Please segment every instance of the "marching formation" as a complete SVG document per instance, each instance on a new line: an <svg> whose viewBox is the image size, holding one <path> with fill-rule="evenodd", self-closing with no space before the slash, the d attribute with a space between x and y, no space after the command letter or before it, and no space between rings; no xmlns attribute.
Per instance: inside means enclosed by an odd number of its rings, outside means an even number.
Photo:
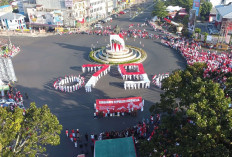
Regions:
<svg viewBox="0 0 232 157"><path fill-rule="evenodd" d="M152 83L156 85L157 87L161 88L162 86L162 80L169 77L169 73L165 73L167 74L162 74L154 75L152 79Z"/></svg>
<svg viewBox="0 0 232 157"><path fill-rule="evenodd" d="M84 73L87 67L88 73L89 71L93 71L95 72L86 84L85 87L86 92L91 92L91 88L94 87L95 87L96 84L99 79L103 76L107 74L110 70L110 65L106 64L98 65L100 64L85 64L82 66L82 70Z"/></svg>
<svg viewBox="0 0 232 157"><path fill-rule="evenodd" d="M62 79L62 78L57 79L53 84L54 88L57 90L59 90L63 92L73 92L77 90L80 90L78 89L85 85L85 81L83 76L82 78L79 74L78 78L77 76L70 75L72 76L64 76L66 77Z"/></svg>

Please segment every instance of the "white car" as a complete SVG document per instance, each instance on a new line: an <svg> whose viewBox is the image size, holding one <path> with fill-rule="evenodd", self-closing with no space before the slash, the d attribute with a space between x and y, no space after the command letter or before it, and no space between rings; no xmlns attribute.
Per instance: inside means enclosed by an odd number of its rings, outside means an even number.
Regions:
<svg viewBox="0 0 232 157"><path fill-rule="evenodd" d="M103 26L100 24L95 24L94 27L95 28L103 29Z"/></svg>
<svg viewBox="0 0 232 157"><path fill-rule="evenodd" d="M0 104L3 104L7 101L5 99L0 99Z"/></svg>
<svg viewBox="0 0 232 157"><path fill-rule="evenodd" d="M107 19L106 17L107 21L111 21L112 19L112 17L107 17Z"/></svg>

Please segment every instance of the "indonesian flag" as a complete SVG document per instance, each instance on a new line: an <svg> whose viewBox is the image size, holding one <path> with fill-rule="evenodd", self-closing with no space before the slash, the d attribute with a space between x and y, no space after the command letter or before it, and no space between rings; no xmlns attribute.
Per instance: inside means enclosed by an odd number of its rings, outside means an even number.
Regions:
<svg viewBox="0 0 232 157"><path fill-rule="evenodd" d="M78 21L83 24L84 22L85 24L85 21L83 17L82 21Z"/></svg>
<svg viewBox="0 0 232 157"><path fill-rule="evenodd" d="M123 36L120 32L119 37L123 39Z"/></svg>

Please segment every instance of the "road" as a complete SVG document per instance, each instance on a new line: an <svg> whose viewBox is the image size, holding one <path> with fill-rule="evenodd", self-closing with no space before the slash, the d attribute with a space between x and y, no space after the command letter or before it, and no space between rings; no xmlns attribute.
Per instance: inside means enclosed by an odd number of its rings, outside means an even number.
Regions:
<svg viewBox="0 0 232 157"><path fill-rule="evenodd" d="M63 126L61 137L60 145L52 147L48 147L47 151L50 157L70 157L75 156L83 150L75 148L73 143L65 137L65 129L79 129L83 136L86 132L89 134L94 133L98 134L104 131L121 130L134 125L143 118L149 117L149 107L160 99L160 95L161 91L152 85L150 89L130 90L124 90L123 85L123 81L116 67L112 67L110 73L100 79L91 93L85 93L84 87L73 93L63 93L54 90L52 86L54 81L58 78L67 75L81 75L86 77L87 81L91 74L82 73L81 68L82 65L91 63L88 57L90 50L91 44L98 46L109 44L109 37L90 35L65 35L61 36L58 35L54 36L33 38L27 37L11 37L12 42L16 45L20 45L22 52L13 58L13 62L18 82L15 87L23 93L27 92L30 99L25 101L27 107L30 102L35 101L38 107L46 103L50 108L52 113L56 115ZM141 39L128 39L125 43L133 46L142 47L147 53L148 57L143 63L145 70L151 79L154 74L170 72L176 69L181 69L185 67L185 60L175 51L160 44L159 40ZM95 99L130 97L132 96L141 96L145 101L145 107L143 112L139 112L137 117L116 117L97 119L93 118ZM143 23L145 18L150 16L149 10L130 21L128 15L124 15L112 22L112 25L118 24L123 29L128 29L129 24ZM90 144L84 150L90 151L87 156L91 156ZM144 44L144 48L140 44L140 40Z"/></svg>

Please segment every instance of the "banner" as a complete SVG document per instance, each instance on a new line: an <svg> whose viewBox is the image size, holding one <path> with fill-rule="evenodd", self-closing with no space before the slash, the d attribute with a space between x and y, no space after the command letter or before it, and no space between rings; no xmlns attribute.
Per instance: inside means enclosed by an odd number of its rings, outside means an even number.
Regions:
<svg viewBox="0 0 232 157"><path fill-rule="evenodd" d="M65 7L67 8L68 7L72 7L73 5L73 0L65 0Z"/></svg>
<svg viewBox="0 0 232 157"><path fill-rule="evenodd" d="M190 12L189 20L188 25L188 29L190 33L193 33L195 29L196 14L196 10L191 9Z"/></svg>
<svg viewBox="0 0 232 157"><path fill-rule="evenodd" d="M142 109L143 105L143 102L142 97L131 97L129 98L108 99L97 99L96 102L96 112L112 113L119 112L128 112L130 111Z"/></svg>
<svg viewBox="0 0 232 157"><path fill-rule="evenodd" d="M195 10L196 10L196 16L200 15L199 14L200 2L200 0L193 0L193 5L192 9Z"/></svg>

